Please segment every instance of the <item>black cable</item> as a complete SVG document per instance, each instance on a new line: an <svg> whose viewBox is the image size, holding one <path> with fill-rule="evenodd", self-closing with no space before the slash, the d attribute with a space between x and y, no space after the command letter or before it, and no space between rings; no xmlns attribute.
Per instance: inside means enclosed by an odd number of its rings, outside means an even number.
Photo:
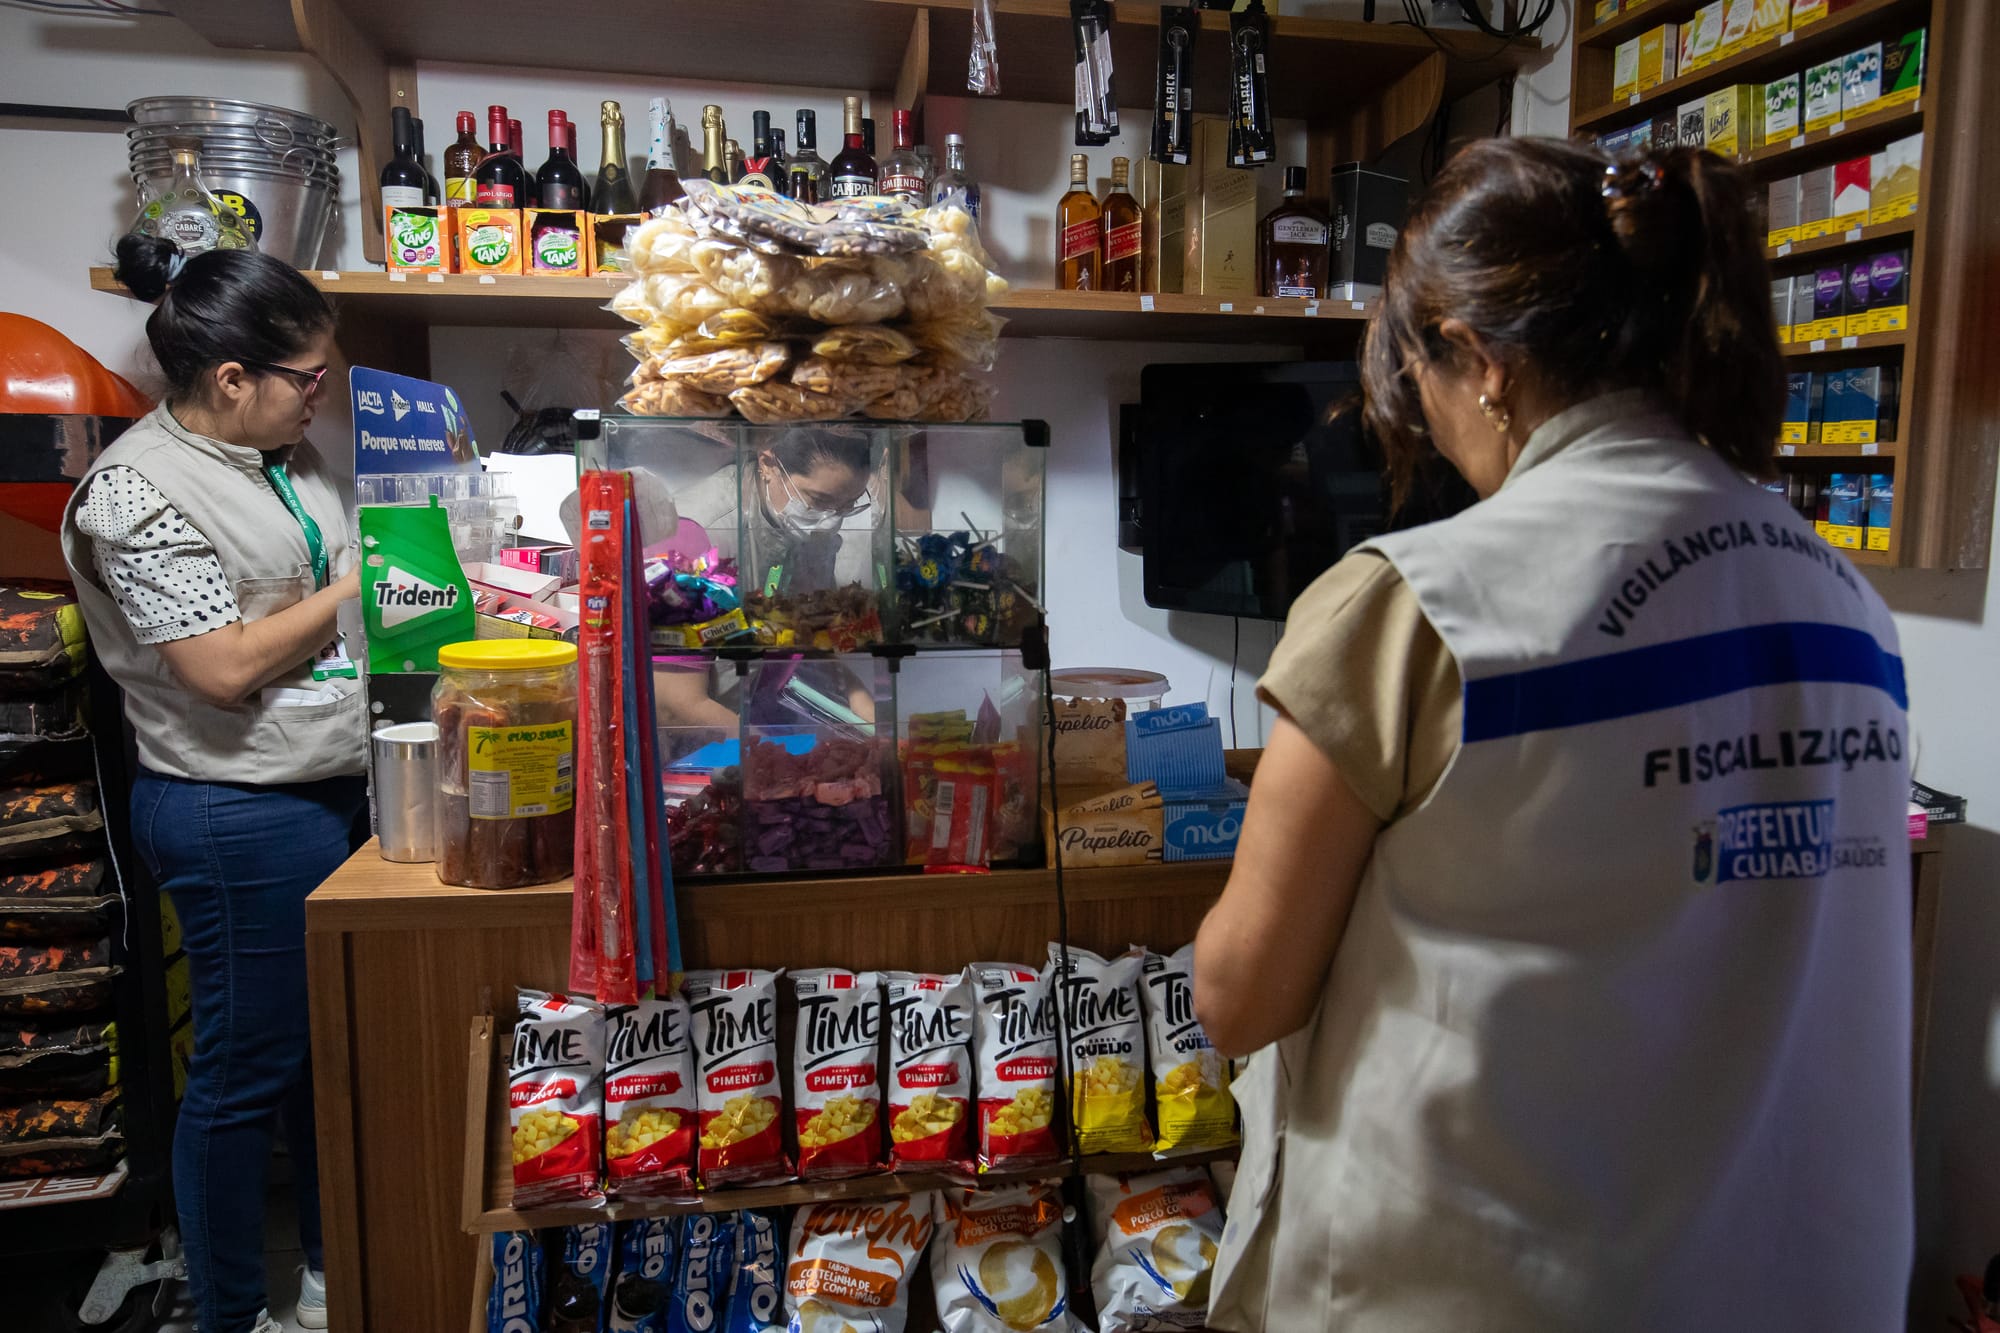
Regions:
<svg viewBox="0 0 2000 1333"><path fill-rule="evenodd" d="M1054 873L1057 913L1057 975L1055 979L1059 1036L1058 1049L1062 1110L1072 1175L1080 1179L1084 1175L1080 1141L1074 1115L1074 1099L1069 1050L1071 973L1069 917L1062 853L1061 805L1057 774L1057 727L1046 619L1040 616L1024 638L1024 666L1040 669L1043 679L1044 724L1046 732L1048 797L1051 810L1052 844L1048 851Z"/></svg>
<svg viewBox="0 0 2000 1333"><path fill-rule="evenodd" d="M1232 616L1232 650L1229 698L1231 749L1240 748L1238 744L1237 703L1237 680L1240 658L1241 617Z"/></svg>
<svg viewBox="0 0 2000 1333"><path fill-rule="evenodd" d="M1554 12L1555 0L1542 0L1534 17L1504 27L1493 24L1480 9L1478 0L1458 0L1460 12L1474 27L1490 36L1511 40L1532 35L1548 22Z"/></svg>

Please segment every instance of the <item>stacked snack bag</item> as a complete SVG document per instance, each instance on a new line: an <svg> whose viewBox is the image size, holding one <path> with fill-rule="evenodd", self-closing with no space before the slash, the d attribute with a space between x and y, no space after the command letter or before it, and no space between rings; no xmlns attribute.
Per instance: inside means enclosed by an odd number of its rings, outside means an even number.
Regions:
<svg viewBox="0 0 2000 1333"><path fill-rule="evenodd" d="M639 362L622 405L643 416L718 417L736 413L758 423L828 420L857 414L878 420L965 421L983 416L991 392L982 377L995 361L1000 320L986 310L990 299L1007 290L980 245L970 214L949 204L923 209L889 198L848 199L822 206L804 204L762 189L690 181L686 200L634 229L629 244L636 279L614 298L611 309L640 327L625 342Z"/></svg>

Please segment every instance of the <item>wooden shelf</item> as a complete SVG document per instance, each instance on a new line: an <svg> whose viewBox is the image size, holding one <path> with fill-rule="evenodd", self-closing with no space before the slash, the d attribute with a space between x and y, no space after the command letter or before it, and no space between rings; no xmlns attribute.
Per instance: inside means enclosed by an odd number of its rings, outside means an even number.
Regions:
<svg viewBox="0 0 2000 1333"><path fill-rule="evenodd" d="M1886 223L1869 225L1836 234L1767 248L1767 259L1773 263L1843 250L1852 247L1865 247L1888 240L1913 235L1917 228L1917 216L1911 215Z"/></svg>
<svg viewBox="0 0 2000 1333"><path fill-rule="evenodd" d="M1721 87L1748 82L1762 82L1787 73L1801 72L1808 66L1861 45L1870 35L1890 31L1928 8L1919 0L1858 0L1854 5L1800 31L1785 34L1666 82L1626 100L1588 108L1572 115L1572 132L1597 132L1621 122L1634 122ZM1661 6L1659 21L1666 21L1667 7Z"/></svg>
<svg viewBox="0 0 2000 1333"><path fill-rule="evenodd" d="M1921 98L1913 102L1859 114L1821 129L1802 133L1783 143L1761 147L1737 156L1737 162L1753 167L1760 176L1780 176L1805 169L1812 158L1835 158L1871 143L1883 143L1919 132L1923 123Z"/></svg>
<svg viewBox="0 0 2000 1333"><path fill-rule="evenodd" d="M1056 337L1142 341L1204 341L1296 343L1353 340L1369 316L1350 302L1263 298L1224 301L1210 297L1016 289L995 304L1007 321L1007 337ZM391 274L381 272L314 270L305 275L350 317L441 326L566 327L627 329L632 326L607 308L611 296L630 279L625 275L562 278L543 275ZM89 279L94 290L130 296L108 268L93 267Z"/></svg>
<svg viewBox="0 0 2000 1333"><path fill-rule="evenodd" d="M1857 460L1870 459L1896 461L1903 457L1902 445L1897 442L1886 442L1872 445L1856 444L1781 444L1777 446L1777 458L1781 465L1786 461L1837 460Z"/></svg>
<svg viewBox="0 0 2000 1333"><path fill-rule="evenodd" d="M1876 550L1850 550L1842 548L1833 548L1849 558L1855 566L1866 568L1894 568L1897 562L1892 553Z"/></svg>
<svg viewBox="0 0 2000 1333"><path fill-rule="evenodd" d="M1890 332L1865 334L1815 340L1804 344L1796 343L1784 345L1784 355L1790 360L1845 356L1852 353L1886 349L1904 349L1912 337L1908 330Z"/></svg>

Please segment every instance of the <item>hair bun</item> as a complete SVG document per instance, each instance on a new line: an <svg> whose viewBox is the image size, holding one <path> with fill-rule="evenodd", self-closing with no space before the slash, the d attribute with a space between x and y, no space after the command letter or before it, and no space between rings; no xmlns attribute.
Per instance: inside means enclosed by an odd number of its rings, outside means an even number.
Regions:
<svg viewBox="0 0 2000 1333"><path fill-rule="evenodd" d="M177 244L164 238L132 233L119 238L115 248L117 262L113 275L136 296L149 303L159 301L179 276L188 258Z"/></svg>

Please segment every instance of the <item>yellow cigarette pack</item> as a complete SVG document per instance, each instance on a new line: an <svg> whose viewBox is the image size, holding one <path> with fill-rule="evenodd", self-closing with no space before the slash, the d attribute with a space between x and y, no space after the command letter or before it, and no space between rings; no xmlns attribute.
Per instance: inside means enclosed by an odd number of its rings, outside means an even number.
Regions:
<svg viewBox="0 0 2000 1333"><path fill-rule="evenodd" d="M1892 142L1871 157L1869 223L1881 224L1914 214L1917 210L1921 177L1922 135L1918 134Z"/></svg>
<svg viewBox="0 0 2000 1333"><path fill-rule="evenodd" d="M1830 12L1828 0L1793 0L1790 15L1790 26L1792 30L1797 30L1826 18Z"/></svg>
<svg viewBox="0 0 2000 1333"><path fill-rule="evenodd" d="M1716 59L1726 59L1739 53L1747 47L1756 0L1725 0L1721 32L1716 55Z"/></svg>
<svg viewBox="0 0 2000 1333"><path fill-rule="evenodd" d="M1636 94L1639 87L1639 74L1641 38L1630 38L1614 47L1612 97L1614 102L1624 100ZM1644 35L1650 38L1653 34Z"/></svg>
<svg viewBox="0 0 2000 1333"><path fill-rule="evenodd" d="M1717 90L1707 95L1705 109L1705 145L1708 150L1727 159L1734 159L1761 142L1761 124L1764 101L1762 85L1740 84Z"/></svg>
<svg viewBox="0 0 2000 1333"><path fill-rule="evenodd" d="M1773 40L1788 30L1790 18L1789 0L1756 0L1752 14L1750 30L1745 47L1754 47L1766 41Z"/></svg>
<svg viewBox="0 0 2000 1333"><path fill-rule="evenodd" d="M1722 0L1714 0L1696 11L1681 28L1680 72L1686 74L1703 68L1717 59L1721 41L1725 6Z"/></svg>
<svg viewBox="0 0 2000 1333"><path fill-rule="evenodd" d="M1184 293L1224 297L1255 297L1254 261L1257 219L1256 172L1228 167L1229 123L1220 119L1197 120L1186 210L1186 267L1183 286Z"/></svg>
<svg viewBox="0 0 2000 1333"><path fill-rule="evenodd" d="M1678 44L1675 25L1665 25L1645 33L1639 38L1637 90L1643 93L1677 76Z"/></svg>

